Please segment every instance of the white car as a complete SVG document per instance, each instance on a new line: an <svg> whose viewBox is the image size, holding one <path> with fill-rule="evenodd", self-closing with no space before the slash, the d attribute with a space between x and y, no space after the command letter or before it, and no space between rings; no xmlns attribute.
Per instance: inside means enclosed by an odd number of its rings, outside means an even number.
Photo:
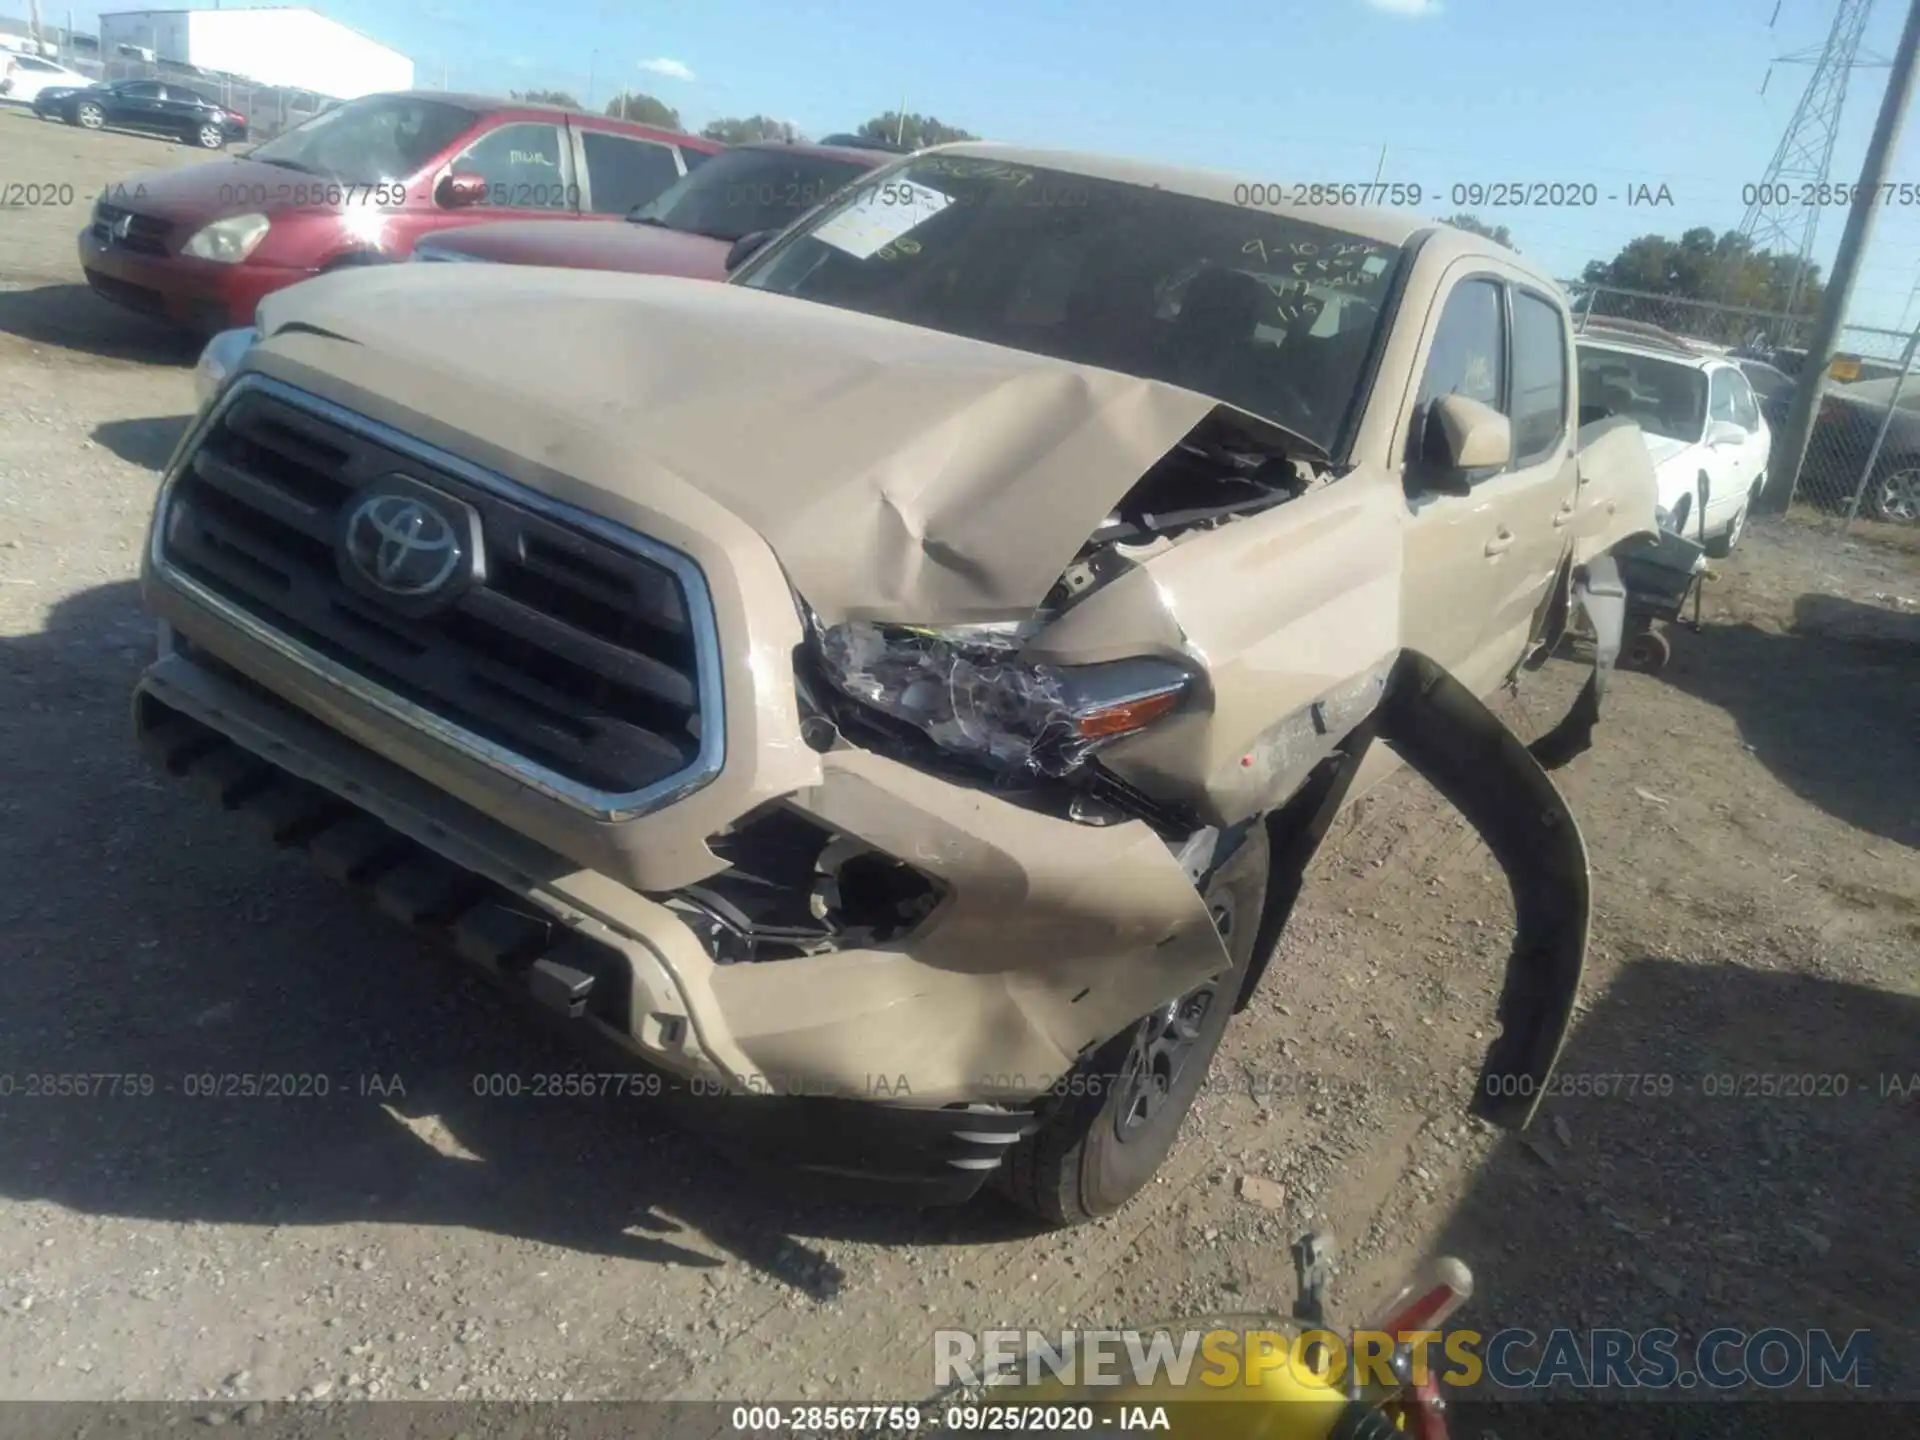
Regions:
<svg viewBox="0 0 1920 1440"><path fill-rule="evenodd" d="M0 51L0 102L30 105L42 90L48 88L85 88L95 83L93 78L41 57Z"/></svg>
<svg viewBox="0 0 1920 1440"><path fill-rule="evenodd" d="M1726 556L1739 541L1749 514L1765 485L1772 435L1752 389L1736 361L1706 353L1657 332L1611 332L1596 325L1577 336L1579 404L1583 423L1604 415L1626 416L1639 424L1658 477L1663 524L1692 540L1700 540L1703 528L1709 555Z"/></svg>

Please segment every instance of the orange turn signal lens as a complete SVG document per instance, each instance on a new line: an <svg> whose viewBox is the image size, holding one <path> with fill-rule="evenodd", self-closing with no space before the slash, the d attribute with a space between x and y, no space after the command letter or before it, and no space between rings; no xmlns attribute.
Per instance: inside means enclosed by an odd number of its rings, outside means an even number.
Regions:
<svg viewBox="0 0 1920 1440"><path fill-rule="evenodd" d="M1104 739L1126 734L1145 728L1173 711L1179 704L1187 687L1183 684L1146 694L1130 696L1076 712L1074 722L1077 734L1087 740Z"/></svg>

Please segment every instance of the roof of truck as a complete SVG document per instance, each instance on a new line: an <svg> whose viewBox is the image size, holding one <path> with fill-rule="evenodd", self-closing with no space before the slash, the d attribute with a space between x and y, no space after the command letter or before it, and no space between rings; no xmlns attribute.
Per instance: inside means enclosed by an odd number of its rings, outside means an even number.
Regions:
<svg viewBox="0 0 1920 1440"><path fill-rule="evenodd" d="M1226 171L1094 153L1035 148L1001 143L968 141L936 146L917 152L916 158L932 154L954 154L1055 170L1163 190L1273 214L1291 213L1312 223L1395 246L1405 246L1418 238L1426 246L1438 246L1444 255L1493 256L1529 274L1540 289L1564 300L1563 291L1552 277L1507 245L1429 219L1412 211L1362 205L1296 204L1246 204L1250 185L1262 194L1289 193L1302 187ZM1344 190L1344 185L1320 188Z"/></svg>
<svg viewBox="0 0 1920 1440"><path fill-rule="evenodd" d="M990 142L959 142L929 148L917 154L954 154L1058 170L1183 194L1230 204L1243 204L1248 185L1260 185L1263 190L1288 188L1232 172L1084 152L1044 149ZM1434 222L1408 212L1363 206L1303 205L1296 207L1279 205L1257 207L1271 212L1294 208L1313 211L1315 222L1392 244L1402 244L1421 232L1437 228Z"/></svg>

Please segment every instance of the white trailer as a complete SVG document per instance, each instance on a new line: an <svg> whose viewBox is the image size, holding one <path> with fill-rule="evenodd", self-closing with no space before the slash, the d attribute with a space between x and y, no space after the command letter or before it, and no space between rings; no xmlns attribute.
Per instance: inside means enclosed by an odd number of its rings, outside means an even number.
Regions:
<svg viewBox="0 0 1920 1440"><path fill-rule="evenodd" d="M243 7L239 8L110 12L98 17L102 61L138 57L242 76L257 84L309 91L342 100L374 92L412 89L414 82L413 60L307 7Z"/></svg>

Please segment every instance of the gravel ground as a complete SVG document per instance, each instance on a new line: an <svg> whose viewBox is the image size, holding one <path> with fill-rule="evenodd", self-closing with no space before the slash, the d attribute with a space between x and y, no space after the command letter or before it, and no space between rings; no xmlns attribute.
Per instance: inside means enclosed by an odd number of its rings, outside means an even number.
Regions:
<svg viewBox="0 0 1920 1440"><path fill-rule="evenodd" d="M93 192L142 165L196 161L177 145L75 132L0 113L3 178L78 183L74 206L0 211L0 821L0 1072L151 1075L151 1096L0 1100L0 1397L245 1401L294 1397L900 1398L930 1389L932 1328L1109 1324L1291 1304L1288 1241L1311 1223L1339 1239L1336 1315L1352 1320L1428 1252L1461 1254L1480 1282L1466 1323L1501 1325L1873 1330L1879 1388L1920 1397L1920 1108L1883 1079L1920 1082L1920 563L1896 543L1836 540L1793 521L1758 525L1708 589L1703 633L1678 632L1667 672L1619 677L1598 748L1559 776L1590 843L1597 910L1589 974L1562 1075L1644 1077L1632 1095L1556 1095L1524 1140L1464 1120L1511 926L1504 881L1459 819L1410 775L1370 796L1337 827L1256 1006L1235 1025L1175 1156L1150 1191L1105 1224L1049 1235L994 1201L921 1214L829 1204L711 1158L636 1102L479 1099L474 1076L564 1069L572 1058L372 912L143 768L126 737L127 692L151 645L133 578L156 473L189 414L192 346L101 304L80 286L71 241ZM209 1071L327 1076L328 1095L296 1099L196 1099L188 1077ZM1510 707L1517 728L1541 729L1575 692L1581 669L1554 661ZM1757 1093L1770 1075L1814 1076L1810 1098Z"/></svg>

